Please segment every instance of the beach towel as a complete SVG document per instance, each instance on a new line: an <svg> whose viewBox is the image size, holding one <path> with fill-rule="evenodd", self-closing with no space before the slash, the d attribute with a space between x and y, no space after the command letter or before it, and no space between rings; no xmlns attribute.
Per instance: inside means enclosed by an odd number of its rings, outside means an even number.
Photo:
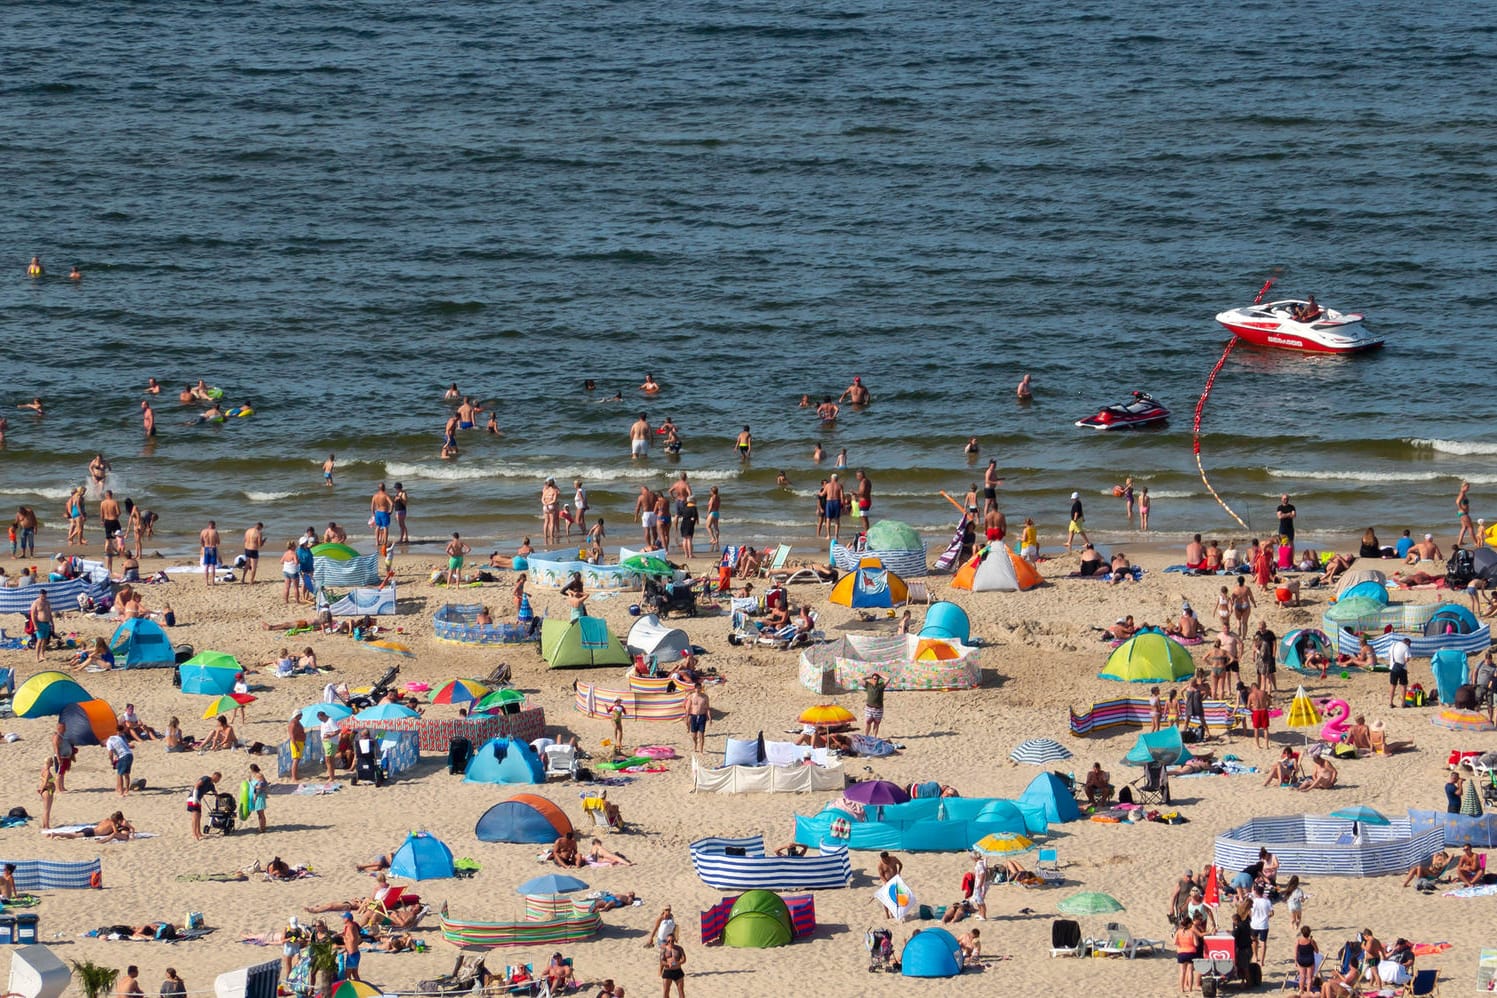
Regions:
<svg viewBox="0 0 1497 998"><path fill-rule="evenodd" d="M293 793L297 795L325 795L341 790L342 784L335 782L323 783L302 784L295 787Z"/></svg>
<svg viewBox="0 0 1497 998"><path fill-rule="evenodd" d="M1471 887L1463 887L1445 892L1443 896L1462 898L1483 897L1497 895L1497 884L1481 884Z"/></svg>
<svg viewBox="0 0 1497 998"><path fill-rule="evenodd" d="M593 650L605 649L609 647L610 635L607 623L603 618L588 616L579 619L581 644L583 648Z"/></svg>

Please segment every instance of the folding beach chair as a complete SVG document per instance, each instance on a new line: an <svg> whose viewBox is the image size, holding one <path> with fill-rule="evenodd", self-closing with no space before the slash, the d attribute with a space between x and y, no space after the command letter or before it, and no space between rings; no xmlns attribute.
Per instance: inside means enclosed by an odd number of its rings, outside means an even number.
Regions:
<svg viewBox="0 0 1497 998"><path fill-rule="evenodd" d="M1401 994L1409 998L1421 998L1438 994L1438 986L1439 970L1435 968L1419 969L1413 978L1405 986Z"/></svg>
<svg viewBox="0 0 1497 998"><path fill-rule="evenodd" d="M1065 878L1059 871L1058 850L1053 847L1039 849L1035 869L1036 874L1049 883L1061 883Z"/></svg>
<svg viewBox="0 0 1497 998"><path fill-rule="evenodd" d="M1102 940L1094 941L1093 952L1109 955L1121 955L1128 959L1134 959L1141 950L1156 954L1163 945L1163 941L1135 938L1127 927L1121 923L1108 922L1104 930L1106 935Z"/></svg>
<svg viewBox="0 0 1497 998"><path fill-rule="evenodd" d="M605 796L589 796L583 798L582 804L585 815L591 818L593 827L602 830L620 832L624 831L622 820L618 818L618 813L616 807L611 807Z"/></svg>
<svg viewBox="0 0 1497 998"><path fill-rule="evenodd" d="M760 564L759 574L760 578L768 578L774 573L783 572L786 561L791 551L791 544L780 544L769 559Z"/></svg>
<svg viewBox="0 0 1497 998"><path fill-rule="evenodd" d="M1170 801L1167 767L1164 763L1151 761L1144 765L1145 775L1129 784L1133 789L1134 801L1140 804L1157 804L1168 805Z"/></svg>

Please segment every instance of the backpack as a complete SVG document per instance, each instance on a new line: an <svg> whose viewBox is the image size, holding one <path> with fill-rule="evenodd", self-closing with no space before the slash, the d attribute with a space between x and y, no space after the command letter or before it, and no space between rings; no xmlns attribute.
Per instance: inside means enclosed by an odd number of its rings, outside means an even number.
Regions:
<svg viewBox="0 0 1497 998"><path fill-rule="evenodd" d="M1464 588L1475 576L1474 554L1471 550L1457 549L1452 554L1447 563L1446 579L1447 585L1453 588Z"/></svg>
<svg viewBox="0 0 1497 998"><path fill-rule="evenodd" d="M1408 705L1415 707L1424 707L1427 703L1427 695L1421 684L1415 682L1408 690L1405 701Z"/></svg>

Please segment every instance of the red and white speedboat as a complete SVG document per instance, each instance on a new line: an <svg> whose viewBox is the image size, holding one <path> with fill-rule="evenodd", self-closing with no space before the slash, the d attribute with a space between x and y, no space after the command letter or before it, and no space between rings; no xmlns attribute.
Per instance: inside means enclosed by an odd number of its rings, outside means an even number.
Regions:
<svg viewBox="0 0 1497 998"><path fill-rule="evenodd" d="M1217 314L1216 320L1244 341L1262 346L1310 352L1351 353L1377 348L1383 345L1384 339L1371 333L1361 324L1364 317L1359 313L1344 313L1300 300L1282 300L1261 304L1255 304ZM1299 318L1311 306L1318 314L1307 322Z"/></svg>

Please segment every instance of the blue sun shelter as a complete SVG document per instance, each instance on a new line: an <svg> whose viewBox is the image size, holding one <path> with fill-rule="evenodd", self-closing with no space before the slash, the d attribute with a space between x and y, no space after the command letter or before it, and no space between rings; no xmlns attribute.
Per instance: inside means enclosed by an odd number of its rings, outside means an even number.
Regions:
<svg viewBox="0 0 1497 998"><path fill-rule="evenodd" d="M1431 668L1435 682L1440 704L1448 706L1454 704L1457 691L1470 674L1467 655L1463 652L1452 648L1445 648L1435 652L1431 658Z"/></svg>
<svg viewBox="0 0 1497 998"><path fill-rule="evenodd" d="M936 927L923 929L909 939L901 953L901 972L903 976L926 978L949 978L961 973L963 965L961 950L956 938L948 930Z"/></svg>
<svg viewBox="0 0 1497 998"><path fill-rule="evenodd" d="M433 879L452 878L454 874L453 856L449 847L439 839L427 832L411 832L405 841L393 854L389 875L393 877L401 877L419 881Z"/></svg>
<svg viewBox="0 0 1497 998"><path fill-rule="evenodd" d="M167 668L176 665L175 651L163 628L151 620L144 618L132 618L121 623L110 640L109 646L115 657L115 668Z"/></svg>
<svg viewBox="0 0 1497 998"><path fill-rule="evenodd" d="M1054 773L1042 772L1033 779L1019 797L1020 804L1032 804L1043 809L1046 819L1051 823L1062 823L1081 819L1080 812L1072 792Z"/></svg>
<svg viewBox="0 0 1497 998"><path fill-rule="evenodd" d="M523 741L506 737L495 737L488 741L475 752L466 769L464 782L500 784L544 784L546 780L544 765L532 747Z"/></svg>
<svg viewBox="0 0 1497 998"><path fill-rule="evenodd" d="M1314 628L1297 628L1285 633L1279 644L1279 660L1285 667L1300 672L1309 672L1308 659L1313 652L1319 652L1333 661L1336 653L1327 635L1321 630Z"/></svg>

